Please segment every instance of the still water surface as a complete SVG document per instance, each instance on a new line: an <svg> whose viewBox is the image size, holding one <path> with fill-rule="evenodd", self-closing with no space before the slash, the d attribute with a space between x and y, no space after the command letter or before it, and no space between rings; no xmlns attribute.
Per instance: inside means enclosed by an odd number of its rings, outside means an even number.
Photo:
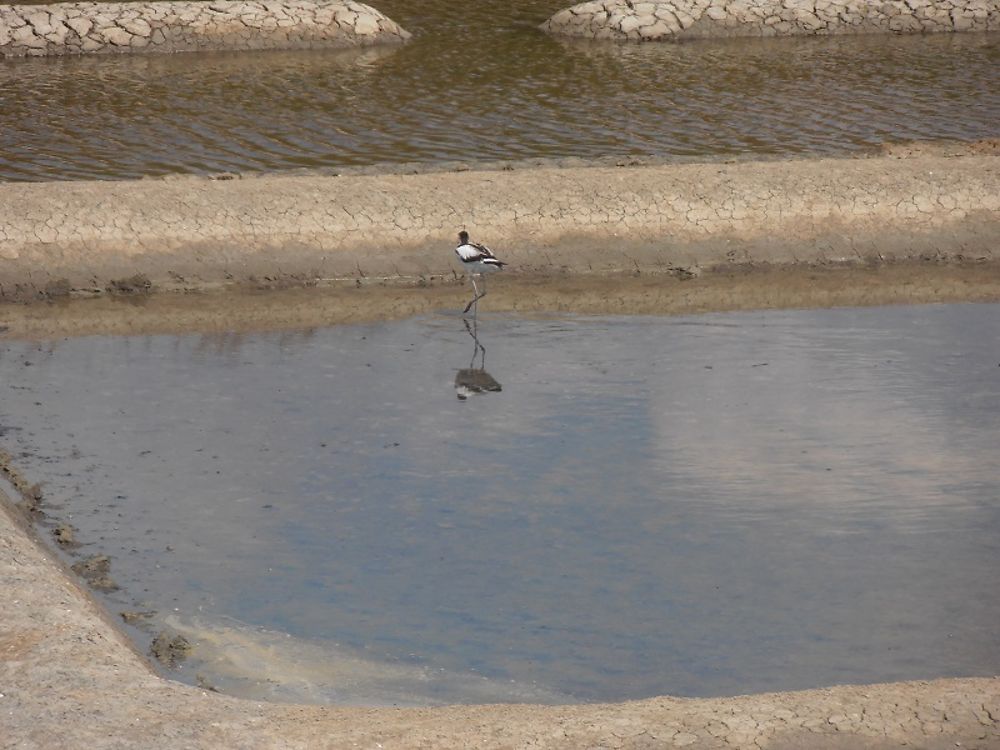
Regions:
<svg viewBox="0 0 1000 750"><path fill-rule="evenodd" d="M287 333L91 338L37 344L6 342L0 351L0 441L34 481L44 481L48 511L77 527L83 554L108 553L121 591L107 597L112 609L155 608L154 630L166 622L202 646L180 676L200 675L229 691L282 699L400 704L490 700L591 701L669 693L696 696L950 675L989 675L1000 669L1000 305L940 306L721 314L671 318L481 318L486 370L503 390L456 397L484 356L457 316L442 314L405 321Z"/></svg>
<svg viewBox="0 0 1000 750"><path fill-rule="evenodd" d="M563 0L519 0L503 3L386 0L376 5L415 34L411 43L398 48L342 52L321 51L97 57L0 61L0 180L124 178L173 173L330 168L452 160L500 160L649 154L670 158L755 154L844 153L900 139L1000 137L1000 36L994 34L767 40L631 45L558 41L537 31L537 24L566 4Z"/></svg>

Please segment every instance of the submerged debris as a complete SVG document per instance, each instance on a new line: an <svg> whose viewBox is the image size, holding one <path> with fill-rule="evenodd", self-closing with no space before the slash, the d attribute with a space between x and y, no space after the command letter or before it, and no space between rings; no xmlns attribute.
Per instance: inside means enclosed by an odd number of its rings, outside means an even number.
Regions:
<svg viewBox="0 0 1000 750"><path fill-rule="evenodd" d="M91 587L101 591L113 591L120 588L109 575L110 571L110 558L105 555L95 555L71 566L72 570L83 578Z"/></svg>
<svg viewBox="0 0 1000 750"><path fill-rule="evenodd" d="M67 524L61 524L51 532L58 545L63 548L73 548L81 546L76 540L73 527Z"/></svg>
<svg viewBox="0 0 1000 750"><path fill-rule="evenodd" d="M187 639L180 635L172 636L165 631L161 631L154 639L150 646L150 652L155 659L168 668L174 668L190 654L192 648Z"/></svg>
<svg viewBox="0 0 1000 750"><path fill-rule="evenodd" d="M0 475L9 482L21 497L18 507L32 519L44 516L41 506L43 498L42 483L31 484L14 466L12 455L0 449Z"/></svg>
<svg viewBox="0 0 1000 750"><path fill-rule="evenodd" d="M221 692L219 688L209 681L205 675L198 673L196 676L196 682L199 687L205 690L218 693Z"/></svg>
<svg viewBox="0 0 1000 750"><path fill-rule="evenodd" d="M121 611L119 614L124 623L139 627L143 625L155 614L155 610L148 610L144 611L138 610Z"/></svg>

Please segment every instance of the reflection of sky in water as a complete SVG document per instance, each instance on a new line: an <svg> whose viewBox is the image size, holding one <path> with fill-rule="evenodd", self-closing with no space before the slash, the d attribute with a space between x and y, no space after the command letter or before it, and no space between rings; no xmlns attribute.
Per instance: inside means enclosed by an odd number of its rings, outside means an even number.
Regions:
<svg viewBox="0 0 1000 750"><path fill-rule="evenodd" d="M995 673L1000 665L1000 590L999 307L970 305L703 315L683 318L482 319L479 330L488 369L504 390L457 400L455 372L469 366L474 344L458 318L449 316L285 334L79 339L39 345L9 342L0 353L2 447L32 454L18 460L33 480L42 479L57 516L71 517L81 539L114 556L113 573L130 596L164 611L235 618L307 638L330 638L368 654L541 685L587 700L669 693L701 695L803 687L841 682Z"/></svg>

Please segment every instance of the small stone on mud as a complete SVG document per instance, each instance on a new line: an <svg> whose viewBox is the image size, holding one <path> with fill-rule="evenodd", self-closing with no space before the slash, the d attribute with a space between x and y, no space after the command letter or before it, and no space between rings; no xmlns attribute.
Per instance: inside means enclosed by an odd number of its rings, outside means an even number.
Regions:
<svg viewBox="0 0 1000 750"><path fill-rule="evenodd" d="M104 592L118 590L120 586L109 576L110 566L110 559L105 555L95 555L71 566L72 570L83 578L93 588Z"/></svg>
<svg viewBox="0 0 1000 750"><path fill-rule="evenodd" d="M108 574L110 571L110 558L105 555L95 555L71 566L73 571L85 578L92 578Z"/></svg>
<svg viewBox="0 0 1000 750"><path fill-rule="evenodd" d="M113 579L108 576L98 576L98 577L87 579L90 586L98 591L109 592L119 590L119 586Z"/></svg>
<svg viewBox="0 0 1000 750"><path fill-rule="evenodd" d="M73 528L67 524L62 524L53 530L53 535L57 543L62 547L67 548L80 546L76 540Z"/></svg>
<svg viewBox="0 0 1000 750"><path fill-rule="evenodd" d="M153 640L150 647L150 652L160 663L169 668L174 668L190 654L192 648L187 639L180 635L171 637L166 631L161 631Z"/></svg>
<svg viewBox="0 0 1000 750"><path fill-rule="evenodd" d="M123 611L119 613L122 620L127 624L137 626L145 622L156 613L153 611Z"/></svg>

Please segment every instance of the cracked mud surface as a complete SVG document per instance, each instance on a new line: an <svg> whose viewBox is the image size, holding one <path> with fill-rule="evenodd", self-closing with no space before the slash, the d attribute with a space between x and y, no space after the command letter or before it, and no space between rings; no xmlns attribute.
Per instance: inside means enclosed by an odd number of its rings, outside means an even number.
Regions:
<svg viewBox="0 0 1000 750"><path fill-rule="evenodd" d="M729 0L675 0L635 3L630 0L600 0L581 3L560 11L543 24L542 28L552 34L599 39L650 41L701 37L819 35L870 33L933 33L995 30L1000 24L1000 5L994 0L898 0L876 3L853 0L825 0L821 2L798 2L794 0L754 2L733 2Z"/></svg>
<svg viewBox="0 0 1000 750"><path fill-rule="evenodd" d="M995 257L1000 221L1000 156L980 148L948 152L917 150L902 158L802 159L782 161L443 173L280 177L245 179L0 184L0 203L10 208L0 219L0 299L18 301L111 292L139 277L154 291L203 290L231 286L310 286L339 281L425 284L454 273L454 236L463 226L511 264L505 276L692 270L738 265L899 261L910 259L988 260Z"/></svg>
<svg viewBox="0 0 1000 750"><path fill-rule="evenodd" d="M43 5L0 5L0 57L88 54L118 54L136 52L166 52L331 47L346 47L368 44L403 41L410 35L376 9L353 1L317 3L301 0L263 3L221 1L210 3L164 2L140 3L63 3Z"/></svg>

